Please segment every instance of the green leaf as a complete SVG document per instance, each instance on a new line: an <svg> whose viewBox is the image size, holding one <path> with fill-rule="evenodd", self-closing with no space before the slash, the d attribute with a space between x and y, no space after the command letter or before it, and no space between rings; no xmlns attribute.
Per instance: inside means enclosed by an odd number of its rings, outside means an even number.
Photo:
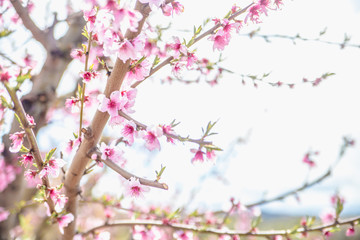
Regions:
<svg viewBox="0 0 360 240"><path fill-rule="evenodd" d="M157 54L153 62L153 67L157 65L160 61L160 58L158 56Z"/></svg>
<svg viewBox="0 0 360 240"><path fill-rule="evenodd" d="M261 223L262 219L261 215L252 220L251 225L252 229L256 228L260 223Z"/></svg>
<svg viewBox="0 0 360 240"><path fill-rule="evenodd" d="M326 33L327 29L327 27L325 27L324 30L319 33L320 36L324 35Z"/></svg>
<svg viewBox="0 0 360 240"><path fill-rule="evenodd" d="M231 9L225 16L224 18L226 19L230 17L232 12Z"/></svg>
<svg viewBox="0 0 360 240"><path fill-rule="evenodd" d="M156 171L155 170L157 177L157 181L159 181L160 180L163 173L166 167L165 165L164 168L161 164L161 168L160 172Z"/></svg>
<svg viewBox="0 0 360 240"><path fill-rule="evenodd" d="M15 113L14 114L14 115L19 124L22 129L23 129L23 125L21 121L19 116Z"/></svg>
<svg viewBox="0 0 360 240"><path fill-rule="evenodd" d="M168 216L169 221L170 220L176 218L174 217L178 217L176 216L180 214L178 213L180 213L182 209L180 208L177 209Z"/></svg>
<svg viewBox="0 0 360 240"><path fill-rule="evenodd" d="M2 29L4 30L0 31L0 38L6 37L13 33L14 31L6 29Z"/></svg>
<svg viewBox="0 0 360 240"><path fill-rule="evenodd" d="M12 109L14 107L9 103L7 102L6 98L2 95L0 96L1 100L1 104L3 107Z"/></svg>
<svg viewBox="0 0 360 240"><path fill-rule="evenodd" d="M202 30L202 26L200 25L197 30L196 29L195 35L198 35Z"/></svg>
<svg viewBox="0 0 360 240"><path fill-rule="evenodd" d="M46 155L45 158L45 163L46 163L51 159L53 155L56 150L56 148L51 149Z"/></svg>
<svg viewBox="0 0 360 240"><path fill-rule="evenodd" d="M89 39L89 35L86 29L86 27L85 25L82 33L83 37L84 36L88 39ZM84 44L83 43L83 45L84 45Z"/></svg>
<svg viewBox="0 0 360 240"><path fill-rule="evenodd" d="M26 148L26 147L22 145L20 150L19 151L24 153L28 153L30 150Z"/></svg>
<svg viewBox="0 0 360 240"><path fill-rule="evenodd" d="M28 73L19 75L16 80L18 84L22 85L21 84L27 79L30 79L31 77L30 70Z"/></svg>
<svg viewBox="0 0 360 240"><path fill-rule="evenodd" d="M203 146L208 150L223 151L222 149L216 146L211 144L208 144Z"/></svg>

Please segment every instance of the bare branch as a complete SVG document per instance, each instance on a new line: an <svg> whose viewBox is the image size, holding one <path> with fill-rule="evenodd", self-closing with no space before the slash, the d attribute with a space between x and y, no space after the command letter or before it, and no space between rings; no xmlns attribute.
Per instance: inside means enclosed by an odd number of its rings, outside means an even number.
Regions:
<svg viewBox="0 0 360 240"><path fill-rule="evenodd" d="M338 226L345 225L351 225L360 220L360 216L341 220L330 224L326 224L313 227L309 227L305 228L301 227L294 230L293 229L279 230L263 231L251 232L247 232L235 230L231 230L211 228L198 227L193 225L182 224L178 223L172 223L164 224L164 222L159 220L120 220L110 224L106 224L93 228L82 234L82 236L87 236L97 231L98 230L115 227L133 226L137 225L154 226L166 228L170 228L176 230L190 231L200 233L205 233L219 235L231 235L244 236L265 237L267 238L276 236L278 235L287 237L290 235L309 232L321 232L326 229Z"/></svg>
<svg viewBox="0 0 360 240"><path fill-rule="evenodd" d="M168 185L164 183L160 183L155 180L154 181L142 178L135 175L125 170L113 162L109 160L107 160L101 159L102 162L109 167L126 179L130 179L132 177L139 179L139 182L143 185L162 189L167 190L168 190Z"/></svg>
<svg viewBox="0 0 360 240"><path fill-rule="evenodd" d="M26 8L24 8L19 0L12 0L11 2L17 13L21 19L24 25L32 34L34 38L35 39L42 44L45 49L50 49L49 43L50 45L49 36L34 23L29 14Z"/></svg>

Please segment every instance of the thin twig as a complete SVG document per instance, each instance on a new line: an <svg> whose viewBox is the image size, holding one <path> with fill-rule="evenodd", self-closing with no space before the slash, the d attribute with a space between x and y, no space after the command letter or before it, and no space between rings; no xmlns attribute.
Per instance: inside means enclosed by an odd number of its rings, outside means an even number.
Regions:
<svg viewBox="0 0 360 240"><path fill-rule="evenodd" d="M120 220L110 224L106 224L98 226L87 231L80 235L85 236L92 234L98 230L115 227L133 226L137 225L154 226L166 228L170 228L176 230L190 231L200 233L205 233L219 235L231 235L244 236L267 237L265 238L276 236L278 235L283 236L288 236L294 234L310 232L321 232L326 229L347 224L352 225L360 220L360 216L357 217L340 220L331 224L326 224L313 227L309 227L305 228L301 227L294 230L293 229L279 230L248 232L233 230L220 229L199 227L192 225L176 223L172 223L164 224L164 222L159 220Z"/></svg>
<svg viewBox="0 0 360 240"><path fill-rule="evenodd" d="M168 186L167 184L158 182L154 180L154 181L142 178L135 175L125 170L113 162L109 160L107 160L101 159L102 162L109 167L126 179L128 180L129 179L132 177L139 179L139 182L143 185L144 185L157 188L168 190Z"/></svg>
<svg viewBox="0 0 360 240"><path fill-rule="evenodd" d="M174 58L171 56L170 56L159 64L154 68L151 69L149 75L142 80L140 81L138 81L131 85L132 88L136 88L137 86L163 67L170 63ZM213 33L214 33L214 31L220 27L221 27L221 23L219 23L217 24L211 28L194 39L193 44L192 42L191 46L193 45L205 37ZM253 5L255 3L252 3L243 9L239 10L230 16L228 19L231 20L235 18L243 13L247 11L247 9Z"/></svg>
<svg viewBox="0 0 360 240"><path fill-rule="evenodd" d="M34 158L38 168L39 173L42 170L43 166L43 158L42 158L40 150L37 143L36 137L31 126L30 126L26 117L26 114L21 102L20 101L17 96L15 91L12 89L5 83L4 85L8 93L9 94L14 105L13 110L17 115L19 118L23 128L26 134L26 136L30 146L30 150ZM42 180L42 184L46 187L46 190L50 188L50 183L48 178L46 175L40 180ZM54 204L51 198L46 198L46 201L49 207L51 214L54 210Z"/></svg>
<svg viewBox="0 0 360 240"><path fill-rule="evenodd" d="M175 134L165 133L166 132L162 133L167 137L179 140L180 141L186 141L194 143L201 145L209 145L213 143L209 141L205 141L202 139L194 139L186 137L183 137ZM147 129L147 126L144 124L134 119L122 111L119 111L119 115L126 119L135 123L137 127L142 129L145 130Z"/></svg>

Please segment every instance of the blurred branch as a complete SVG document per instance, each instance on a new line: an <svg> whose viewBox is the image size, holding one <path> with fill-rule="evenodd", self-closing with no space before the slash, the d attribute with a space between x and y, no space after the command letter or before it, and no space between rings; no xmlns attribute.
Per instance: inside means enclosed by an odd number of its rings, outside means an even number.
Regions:
<svg viewBox="0 0 360 240"><path fill-rule="evenodd" d="M246 34L239 34L242 36L248 36L251 38L256 37L263 38L266 42L270 43L272 38L273 39L285 39L290 40L295 44L296 44L296 40L306 41L317 42L332 45L336 45L343 49L346 47L349 47L360 48L360 44L353 44L349 43L350 39L350 37L346 34L344 34L344 38L343 42L338 42L328 41L320 39L326 32L326 29L320 32L318 37L316 38L308 38L300 36L300 34L293 36L278 34L271 34L267 35L263 34L259 34L260 28L257 28L259 29L253 31Z"/></svg>
<svg viewBox="0 0 360 240"><path fill-rule="evenodd" d="M55 39L51 39L54 41L49 41L51 36L50 36L36 25L31 18L28 11L25 7L22 6L21 1L17 0L12 0L11 2L17 13L21 19L24 25L32 34L35 40L36 40L42 44L45 49L49 50L50 48L49 44L54 43Z"/></svg>
<svg viewBox="0 0 360 240"><path fill-rule="evenodd" d="M100 161L102 162L116 172L126 179L128 180L132 177L139 179L139 181L142 185L168 190L168 185L164 183L159 183L158 181L154 180L154 181L142 178L135 175L127 171L119 166L113 162L109 160L105 159L101 159L101 152L97 151L90 153L91 154L95 153L97 156L97 157L96 161Z"/></svg>
<svg viewBox="0 0 360 240"><path fill-rule="evenodd" d="M329 228L336 227L343 225L353 225L360 220L360 216L339 220L331 224L327 224L311 227L304 228L302 227L294 229L278 230L267 231L247 232L240 231L234 230L218 229L214 228L198 227L191 225L176 223L170 223L164 224L164 221L154 220L120 220L110 224L106 224L98 226L87 231L81 234L83 236L87 236L99 230L108 228L130 226L141 225L150 226L154 226L166 228L170 228L176 230L190 231L199 233L203 233L219 235L244 236L248 236L261 237L268 238L276 236L282 236L287 237L294 234L304 233L311 232L321 232Z"/></svg>
<svg viewBox="0 0 360 240"><path fill-rule="evenodd" d="M36 137L33 130L26 117L26 114L22 105L22 104L18 98L15 90L11 88L5 83L4 85L7 91L10 96L14 106L12 110L16 113L19 119L21 126L25 132L26 134L27 139L29 143L30 147L29 151L30 151L34 158L39 172L42 170L43 166L43 161L40 150L37 143ZM41 179L46 191L51 188L49 180L47 176L45 176L41 178ZM46 201L49 207L50 213L54 212L54 203L52 199L50 198L46 198Z"/></svg>

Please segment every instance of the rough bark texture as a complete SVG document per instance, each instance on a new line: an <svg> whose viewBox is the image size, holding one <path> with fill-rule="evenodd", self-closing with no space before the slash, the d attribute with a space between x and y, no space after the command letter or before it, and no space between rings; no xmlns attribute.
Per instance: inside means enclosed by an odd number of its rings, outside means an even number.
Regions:
<svg viewBox="0 0 360 240"><path fill-rule="evenodd" d="M21 100L25 110L29 115L33 116L37 126L33 129L36 134L39 129L46 125L46 115L48 110L52 105L56 99L55 91L68 65L71 61L70 54L71 49L81 43L84 39L80 33L85 23L82 17L82 13L77 13L68 18L69 28L66 34L61 39L56 40L53 35L53 29L57 22L55 19L54 25L45 30L40 30L34 25L26 11L17 0L12 2L15 9L24 22L24 26L32 32L34 38L40 42L46 50L47 56L44 64L39 74L32 78L33 83L33 87L30 93L24 96ZM25 186L22 172L16 178L0 195L0 206L10 210L14 205L25 197ZM10 229L14 227L17 223L16 215L12 214L6 221L0 223L0 239L8 239ZM5 146L4 157L7 164L12 164L17 165L17 161L18 155L11 153L7 150L11 144L8 135L3 135L3 141ZM10 132L12 133L20 130L18 122L14 119Z"/></svg>

